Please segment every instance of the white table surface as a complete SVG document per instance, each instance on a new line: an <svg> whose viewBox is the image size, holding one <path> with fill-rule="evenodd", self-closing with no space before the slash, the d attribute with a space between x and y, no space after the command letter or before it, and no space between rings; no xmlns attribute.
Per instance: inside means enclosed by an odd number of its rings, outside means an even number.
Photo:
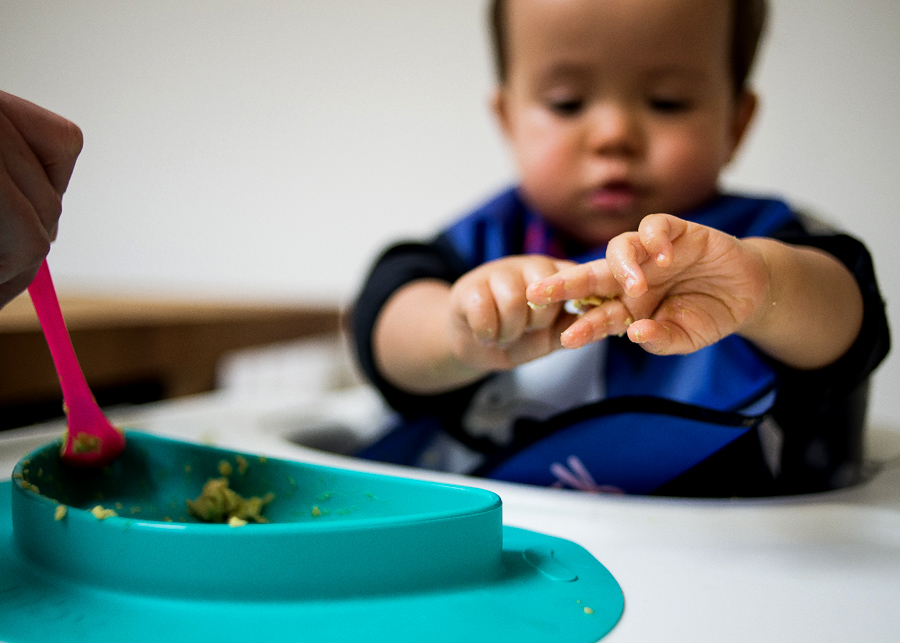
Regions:
<svg viewBox="0 0 900 643"><path fill-rule="evenodd" d="M749 500L690 500L611 496L529 487L363 462L299 446L285 438L333 423L364 428L376 407L369 390L353 390L299 399L295 397L215 393L109 412L114 422L139 430L277 457L483 487L498 493L503 501L504 523L572 540L587 549L610 570L625 591L625 611L621 621L603 642L691 641L898 642L900 636L900 431L871 430L867 451L873 474L867 483L851 489L803 497ZM61 422L0 433L0 478L8 478L16 461L25 453L61 433Z"/></svg>

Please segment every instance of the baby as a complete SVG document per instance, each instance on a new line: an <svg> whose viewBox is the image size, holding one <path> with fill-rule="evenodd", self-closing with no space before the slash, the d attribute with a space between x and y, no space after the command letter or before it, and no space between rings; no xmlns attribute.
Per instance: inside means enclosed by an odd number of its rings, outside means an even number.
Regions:
<svg viewBox="0 0 900 643"><path fill-rule="evenodd" d="M861 439L868 377L889 349L888 327L867 251L861 243L798 214L781 200L722 194L719 175L734 156L754 116L757 100L747 81L766 16L762 0L497 0L490 8L499 82L492 106L519 169L520 182L454 224L429 243L396 244L379 258L353 310L353 331L362 368L398 412L399 426L362 456L534 484L649 494L720 496L793 493L845 486L859 479Z"/></svg>

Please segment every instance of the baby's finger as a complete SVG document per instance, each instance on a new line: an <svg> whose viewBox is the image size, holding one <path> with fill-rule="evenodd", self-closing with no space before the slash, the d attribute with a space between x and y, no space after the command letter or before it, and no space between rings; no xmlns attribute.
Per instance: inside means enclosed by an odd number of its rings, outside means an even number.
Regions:
<svg viewBox="0 0 900 643"><path fill-rule="evenodd" d="M621 289L611 273L606 260L597 260L583 264L572 266L527 287L526 294L527 300L534 306L543 306L572 299L581 299L592 296L612 296L620 293Z"/></svg>
<svg viewBox="0 0 900 643"><path fill-rule="evenodd" d="M483 344L488 345L496 342L499 335L499 315L489 287L485 284L479 284L467 295L460 312L461 321L467 326L478 341Z"/></svg>
<svg viewBox="0 0 900 643"><path fill-rule="evenodd" d="M526 332L552 328L557 322L562 308L561 304L549 304L537 305L526 298L527 312ZM528 264L522 275L527 286L554 275L560 271L577 265L570 261L547 258L547 262Z"/></svg>
<svg viewBox="0 0 900 643"><path fill-rule="evenodd" d="M539 306L536 306L528 302L527 310L527 321L525 331L528 332L547 329L553 327L557 320L562 309L562 304L557 303Z"/></svg>
<svg viewBox="0 0 900 643"><path fill-rule="evenodd" d="M665 267L670 266L674 258L674 250L673 241L685 232L687 223L683 220L666 214L652 214L644 218L640 223L638 233L642 244L648 256L652 258L658 266Z"/></svg>
<svg viewBox="0 0 900 643"><path fill-rule="evenodd" d="M498 330L497 341L502 344L509 343L517 340L524 334L529 318L529 309L525 304L524 285L519 274L513 273L494 273L489 281L492 297L496 303Z"/></svg>
<svg viewBox="0 0 900 643"><path fill-rule="evenodd" d="M647 291L648 285L641 265L649 259L649 255L645 249L638 233L625 233L616 237L609 242L606 255L611 273L629 297L639 297Z"/></svg>
<svg viewBox="0 0 900 643"><path fill-rule="evenodd" d="M626 329L633 323L633 319L630 312L620 299L604 301L602 304L591 309L578 318L561 334L560 341L565 348L578 348L594 342L600 341L608 336L625 334Z"/></svg>
<svg viewBox="0 0 900 643"><path fill-rule="evenodd" d="M627 334L630 340L648 352L659 355L687 354L696 350L684 329L678 325L670 322L660 322L648 319L644 319L633 323L628 327Z"/></svg>

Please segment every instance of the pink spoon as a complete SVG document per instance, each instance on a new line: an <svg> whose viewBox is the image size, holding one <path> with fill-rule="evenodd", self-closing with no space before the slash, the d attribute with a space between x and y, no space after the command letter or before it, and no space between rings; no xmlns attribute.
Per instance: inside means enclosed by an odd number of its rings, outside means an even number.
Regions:
<svg viewBox="0 0 900 643"><path fill-rule="evenodd" d="M101 467L114 459L123 451L125 444L124 434L110 423L99 407L89 388L78 362L67 330L47 264L45 259L28 290L52 356L61 386L67 418L66 440L61 453L62 460L75 465L90 467Z"/></svg>

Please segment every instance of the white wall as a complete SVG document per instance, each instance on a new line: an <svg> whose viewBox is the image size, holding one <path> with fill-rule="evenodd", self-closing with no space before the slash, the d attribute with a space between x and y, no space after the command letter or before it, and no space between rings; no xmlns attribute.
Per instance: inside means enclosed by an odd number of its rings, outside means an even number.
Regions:
<svg viewBox="0 0 900 643"><path fill-rule="evenodd" d="M512 177L505 150L486 109L491 80L482 1L363 0L169 0L65 1L1 0L0 5L0 87L69 116L84 129L86 144L68 193L59 237L50 262L60 288L347 303L377 249L399 236L426 234ZM757 80L763 99L761 117L728 181L739 186L776 190L823 214L865 240L873 252L892 318L900 320L900 254L891 247L900 230L894 207L900 196L896 175L900 170L900 4L893 0L795 2L774 0L774 20ZM893 354L877 378L872 413L878 420L900 422L900 358Z"/></svg>
<svg viewBox="0 0 900 643"><path fill-rule="evenodd" d="M895 245L900 239L900 41L900 3L895 0L869 0L865 2L773 0L773 21L757 79L763 103L758 122L729 179L738 185L773 189L863 239L874 256L879 281L895 331L896 347L875 377L871 413L873 421L900 426L900 278L900 253Z"/></svg>
<svg viewBox="0 0 900 643"><path fill-rule="evenodd" d="M3 0L0 4L0 87L52 108L77 122L85 132L86 145L65 201L65 217L51 265L61 282L116 288L162 288L232 294L268 293L342 301L349 297L377 246L402 233L425 232L493 188L505 171L505 156L484 108L491 79L481 30L481 0L426 3L412 0L386 2L274 0L60 1Z"/></svg>

